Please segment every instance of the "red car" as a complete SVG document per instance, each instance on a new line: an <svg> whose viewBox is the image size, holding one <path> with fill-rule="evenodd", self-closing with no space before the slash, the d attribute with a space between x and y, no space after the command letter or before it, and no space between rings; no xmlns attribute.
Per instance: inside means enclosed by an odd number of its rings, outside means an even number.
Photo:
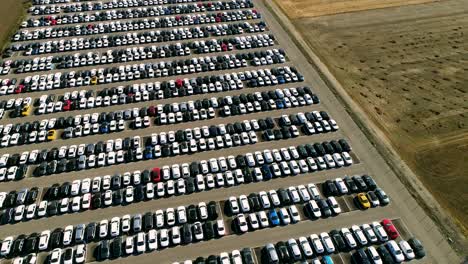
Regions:
<svg viewBox="0 0 468 264"><path fill-rule="evenodd" d="M394 225L391 220L387 219L383 219L381 223L387 233L392 240L393 240L399 237L399 233Z"/></svg>
<svg viewBox="0 0 468 264"><path fill-rule="evenodd" d="M160 168L156 167L152 169L152 176L153 182L159 182L161 181L161 177Z"/></svg>

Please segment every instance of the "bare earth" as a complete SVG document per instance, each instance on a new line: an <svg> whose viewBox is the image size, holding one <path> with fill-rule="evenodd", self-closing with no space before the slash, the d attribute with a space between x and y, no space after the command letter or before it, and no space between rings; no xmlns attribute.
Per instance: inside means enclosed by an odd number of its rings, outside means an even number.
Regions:
<svg viewBox="0 0 468 264"><path fill-rule="evenodd" d="M441 0L275 0L282 8L289 17L291 19L296 19L304 17L312 17L328 15L357 11L370 10L397 6L417 4L439 1Z"/></svg>
<svg viewBox="0 0 468 264"><path fill-rule="evenodd" d="M361 105L371 118L386 134L401 156L438 200L451 214L467 236L468 232L468 72L468 0L455 0L346 13L341 12L378 8L385 2L389 5L416 1L363 1L275 0L283 8L315 52L327 65L353 99ZM340 8L334 12L343 14L315 17L326 13L337 6Z"/></svg>
<svg viewBox="0 0 468 264"><path fill-rule="evenodd" d="M0 0L0 21L1 19L0 28L0 50L4 45L10 35L17 27L17 23L19 23L21 17L24 11L24 6L23 2L27 2L20 0Z"/></svg>

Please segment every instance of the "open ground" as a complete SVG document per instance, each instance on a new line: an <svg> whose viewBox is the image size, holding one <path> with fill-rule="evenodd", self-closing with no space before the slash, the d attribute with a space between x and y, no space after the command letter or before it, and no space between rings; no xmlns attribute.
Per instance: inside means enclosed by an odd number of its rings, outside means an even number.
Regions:
<svg viewBox="0 0 468 264"><path fill-rule="evenodd" d="M1 0L0 16L1 20L0 27L0 51L8 41L8 39L13 30L17 30L16 29L15 25L20 22L25 12L25 6L24 1L20 0Z"/></svg>
<svg viewBox="0 0 468 264"><path fill-rule="evenodd" d="M310 46L328 67L355 101L360 105L387 136L402 157L437 199L451 214L461 227L464 233L468 235L468 184L466 156L468 149L468 83L467 78L468 34L468 1L447 1L346 13L342 12L379 8L382 7L372 1L320 1L315 9L314 1L277 1L303 35ZM319 14L342 13L344 14L315 17ZM386 2L390 7L403 1ZM338 11L320 11L334 8L339 5Z"/></svg>

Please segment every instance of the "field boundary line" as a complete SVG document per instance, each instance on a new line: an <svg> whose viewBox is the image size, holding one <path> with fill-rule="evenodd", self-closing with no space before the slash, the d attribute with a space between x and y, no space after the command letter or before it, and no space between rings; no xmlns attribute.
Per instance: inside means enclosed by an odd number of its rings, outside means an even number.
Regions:
<svg viewBox="0 0 468 264"><path fill-rule="evenodd" d="M385 135L370 119L359 105L355 103L343 87L333 75L328 68L314 52L294 26L282 9L273 1L265 0L261 0L289 35L290 35L292 40L306 57L311 66L316 70L321 78L332 92L343 105L345 109L370 142L376 149L384 159L387 164L405 186L411 195L422 208L427 216L433 221L444 236L460 260L468 244L459 226L448 216L448 212L443 208L425 187L418 177L401 158L393 147L388 139Z"/></svg>

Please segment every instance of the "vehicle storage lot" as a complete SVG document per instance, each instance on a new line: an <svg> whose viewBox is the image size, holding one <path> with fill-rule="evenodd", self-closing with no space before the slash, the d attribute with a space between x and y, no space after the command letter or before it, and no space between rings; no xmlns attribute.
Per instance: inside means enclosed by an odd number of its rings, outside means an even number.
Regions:
<svg viewBox="0 0 468 264"><path fill-rule="evenodd" d="M466 16L459 14L460 9L466 10L465 1L443 1L441 2L382 9L311 18L305 13L294 22L311 47L329 68L351 96L386 135L401 156L443 207L447 210L466 236L467 232L467 210L460 210L466 202L466 196L462 194L468 183L464 174L467 166L456 157L466 151L467 133L466 105L463 99L466 95L463 57L466 56ZM368 44L364 47L360 44L363 40ZM368 18L378 18L379 22ZM413 27L419 28L414 32Z"/></svg>
<svg viewBox="0 0 468 264"><path fill-rule="evenodd" d="M257 34L272 34L275 40L274 46L269 46L241 49L237 48L233 51L222 50L208 53L184 55L180 55L176 58L169 57L130 62L125 64L153 62L180 60L190 59L196 57L217 56L221 54L246 53L271 49L284 49L285 61L280 61L278 56L272 63L267 62L269 55L260 53L255 57L265 57L263 65L258 67L253 58L245 58L247 65L242 67L241 59L232 62L234 66L224 65L224 61L217 61L214 69L210 70L211 64L207 62L207 69L200 73L188 72L177 73L176 69L168 76L149 78L136 78L139 80L122 80L120 74L118 81L112 83L104 81L94 85L83 85L79 87L70 87L69 83L64 85L62 90L57 88L27 92L22 90L17 93L0 95L0 99L4 100L30 97L33 103L43 95L55 94L55 100L60 99L68 92L84 90L101 91L105 88L109 88L137 83L160 82L174 80L178 89L182 89L179 80L195 78L201 76L209 76L258 69L271 69L271 75L280 76L276 79L278 83L273 83L274 78L267 77L244 80L232 85L228 82L227 87L217 91L216 84L210 80L206 81L212 86L207 85L207 92L195 92L191 94L163 94L164 99L153 93L153 98L136 102L133 90L124 103L95 107L85 107L88 109L72 109L37 115L36 110L40 106L32 103L25 117L13 118L9 115L13 110L6 110L0 124L5 127L9 124L14 124L55 118L56 125L61 117L98 113L125 110L129 109L147 107L144 112L149 111L148 106L161 104L160 109L156 108L157 113L153 116L149 114L149 123L141 128L135 128L138 117L132 116L125 120L123 130L112 132L112 123L100 118L98 124L96 132L92 132L88 135L76 133L77 127L73 119L69 125L51 127L47 130L55 129L55 134L42 141L38 139L35 143L26 141L10 145L11 141L7 140L4 147L0 149L0 154L20 155L26 151L58 148L57 152L62 146L66 146L68 152L73 144L75 148L81 144L95 144L101 141L123 139L130 137L140 136L139 145L145 146L140 154L130 151L125 147L112 146L110 150L105 150L107 145L103 144L104 150L98 151L96 146L96 159L99 164L100 155L104 157L102 166L95 165L91 166L89 161L82 170L78 170L79 162L74 156L81 155L74 152L72 156L68 153L62 158L57 158L57 153L46 162L36 162L28 165L27 171L19 177L17 172L15 181L2 180L0 187L1 192L8 192L25 188L38 187L38 197L33 202L39 206L46 200L50 203L54 201L59 201L58 197L63 198L62 194L57 195L50 191L53 184L60 184L81 180L81 193L77 195L64 195L71 200L65 200L67 206L48 210L46 216L37 216L30 220L15 221L10 219L7 223L0 228L0 239L2 240L9 236L28 235L35 232L39 234L45 230L49 230L53 233L56 228L65 228L69 225L75 226L75 233L78 225L94 222L98 225L105 219L112 223L112 217L122 217L127 214L133 216L137 214L144 215L147 211L152 213L151 219L157 215L159 210L166 210L167 223L160 227L152 227L158 225L158 220L152 221L151 227L146 227L146 219L144 229L156 229L160 232L158 238L160 243L156 251L144 249L145 253L136 253L140 250L138 243L132 244L131 249L134 253L113 259L105 262L126 263L133 261L140 263L147 263L156 261L160 263L171 263L176 261L193 260L200 256L207 257L211 255L219 255L223 252L231 253L234 249L251 248L256 263L262 263L267 258L261 253L261 249L268 243L273 243L303 236L308 237L313 233L318 234L334 229L349 228L353 225L360 225L391 218L401 237L396 240L415 237L421 240L426 250L426 257L420 260L414 261L420 263L444 263L457 258L422 210L410 196L404 187L392 173L330 92L307 63L296 47L291 44L288 36L279 25L260 1L254 1L254 7L242 9L255 11L247 15L249 23L259 23L263 20L266 24L265 31ZM280 208L290 208L291 202L297 206L301 220L296 223L286 224L284 216L280 217L282 224L273 228L274 222L271 217L269 226L258 230L239 231L236 225L238 216L232 216L227 205L229 197L236 197L264 191L277 190L281 194L280 188L287 189L291 186L306 185L310 183L317 184L322 198L329 196L335 197L341 212L332 209L330 218L326 219L321 218L312 220L303 212L308 200L303 197L295 201L291 190L285 193L290 196L293 201L286 201L281 198L281 204L277 205L275 210L280 214ZM199 213L198 220L205 229L208 222L220 220L225 226L226 234L221 237L215 235L210 240L209 233L205 231L204 241L197 242L197 224L189 221L194 234L190 236L191 244L184 240L187 245L180 245L164 248L162 230L170 229L173 235L173 225L183 227L180 214L177 223L169 223L169 208L173 208L178 210L179 206L184 206L190 219L190 205L198 205L202 202L207 204L214 200L216 215L207 219L202 217L201 208ZM354 184L346 183L349 188L356 188L353 192L342 196L336 192L327 194L326 181L350 176L368 174L376 181L377 186L383 189L390 198L390 204L383 206L377 206L361 211L353 201L359 191L366 190L371 187L356 187L358 180L351 180ZM295 157L292 151L286 152L293 157L287 158L284 151L275 161L262 161L256 156L251 160L242 156L234 161L238 164L234 167L214 169L215 166L223 167L221 160L213 166L212 159L224 157L230 162L236 157L259 151L287 148L295 145L300 152L297 146L341 139L345 139L351 147L351 151L347 150L343 142L326 150L320 155L320 147L315 146ZM93 191L93 201L84 203L86 199L90 199L89 191L83 191L83 182L107 175L113 176L118 174L123 175L117 187L105 187L104 181L98 181L103 185L97 188L103 195L108 190L112 197L112 205L105 206L106 198L99 195L99 204L94 197L98 196ZM206 127L208 133L202 137L197 137L194 129L190 146L184 148L183 144L189 141L187 135L179 144L162 142L171 131L200 128ZM112 225L105 224L105 234L102 238L96 238L91 242L86 244L86 262L94 262L98 258L104 258L101 253L95 254L95 250L103 240L115 241L114 236L106 233L112 233ZM183 167L185 163L199 162L203 164L202 160L208 161L206 171L202 165L197 165L197 174L192 171L185 176L175 176L175 172L165 175L164 167L179 164ZM239 99L242 103L242 107L231 107L233 103L226 103L228 110L222 104L232 99L227 99L201 102L192 106L188 104L172 106L173 103L178 103L229 96L233 97L241 94L252 94L251 98ZM311 133L306 126L303 121L290 121L297 126L297 133L285 119L280 120L283 115L294 115L298 113L305 113L315 111L326 111L320 113L321 116L319 120L316 113L307 116L315 132ZM258 128L248 129L246 124L233 127L231 132L228 124L255 119L259 122L272 118L271 126L263 127L261 123ZM283 97L276 98L278 101L260 100L254 93L274 91L280 89L285 92ZM119 67L120 63L98 65L65 69L56 69L53 73L95 69L110 67ZM127 250L126 237L135 236L135 240L145 234L137 230L121 231L117 227L118 233L117 237L121 237L125 247L121 250ZM333 254L334 263L350 263L351 253ZM228 133L215 132L218 136L212 136L211 126L225 123ZM110 157L114 150L118 157L118 151L133 152L124 156L125 162L120 162ZM39 72L16 75L11 73L1 78L5 79L18 78L18 82L27 75L44 74ZM38 263L42 263L48 259L48 255L54 247L54 246L38 254ZM270 209L264 205L260 210L253 205L251 209L241 212L246 215L255 212L264 211L270 213ZM69 139L61 138L65 127L74 127L73 137ZM328 123L322 120L335 120L340 129L334 128L330 121L330 132L325 133ZM141 178L136 179L135 172L129 179L128 183L125 183L126 172L133 172L138 170ZM273 69L286 66L295 67L295 70L283 73ZM40 176L36 173L44 163L48 175ZM191 110L179 115L171 116L177 112L179 107L187 107ZM345 165L346 157L342 152L348 152L354 163ZM62 159L66 162L65 170L73 170L66 172L58 172ZM298 89L282 90L286 88L305 87L311 87L311 93ZM200 184L189 180L199 174L204 182ZM322 155L326 161L322 170L317 169L320 163ZM79 197L78 212L71 213L76 207L74 200ZM154 132L159 136L155 142L151 142L151 136ZM281 92L277 91L275 95L264 93L268 98L274 98ZM147 181L153 182L155 186L148 191ZM235 35L226 35L225 38L243 36L246 32ZM12 263L13 258L9 257L1 263ZM15 61L22 52L16 52L12 58ZM251 14L260 14L261 18L252 18ZM216 175L216 183L213 183L210 175ZM320 103L313 100L315 94L320 99ZM188 79L184 86L184 93L188 93L185 89L189 84ZM129 143L132 149L139 148L133 143ZM283 176L270 176L277 171ZM326 157L330 154L336 154L331 160ZM151 171L155 167L160 168L161 172ZM267 129L272 129L271 135L267 137ZM235 171L237 167L241 172L242 178ZM14 166L8 162L4 166L9 168ZM92 34L83 37L94 37L100 34ZM42 40L35 40L17 43L37 42ZM158 46L167 44L163 42L153 44ZM273 169L273 164L278 164L278 170ZM173 40L166 43L174 44L179 41ZM53 160L61 160L56 164L52 166ZM125 196L116 199L116 193ZM316 157L308 163L304 162L312 157ZM267 82L260 84L260 79L263 83L265 78L269 78ZM263 159L267 160L267 154L262 154ZM130 196L127 192L128 187L132 190ZM112 47L111 49L120 49L126 47ZM163 121L163 115L167 115L167 120ZM172 236L172 244L177 244ZM19 107L20 113L26 112ZM145 178L147 169L149 178ZM229 176L232 170L235 176ZM242 162L253 163L241 165ZM149 155L146 146L151 150ZM7 211L12 209L4 209L3 214ZM70 246L59 246L65 249ZM325 130L321 134L319 128ZM202 143L202 139L206 139L206 143ZM255 122L249 123L254 127ZM117 203L118 199L125 200ZM57 211L65 210L62 214ZM232 134L232 138L225 135ZM195 150L191 150L193 143ZM78 99L75 104L80 104ZM30 129L38 131L42 129ZM369 182L364 186L370 186ZM325 201L325 207L329 208ZM302 75L305 80L301 81ZM93 97L99 96L94 93ZM36 29L32 27L27 30ZM49 56L46 54L38 56ZM162 107L167 104L171 106ZM228 47L223 45L223 49ZM233 155L233 159L228 158ZM122 220L122 230L124 225ZM298 166L295 160L299 162Z"/></svg>

